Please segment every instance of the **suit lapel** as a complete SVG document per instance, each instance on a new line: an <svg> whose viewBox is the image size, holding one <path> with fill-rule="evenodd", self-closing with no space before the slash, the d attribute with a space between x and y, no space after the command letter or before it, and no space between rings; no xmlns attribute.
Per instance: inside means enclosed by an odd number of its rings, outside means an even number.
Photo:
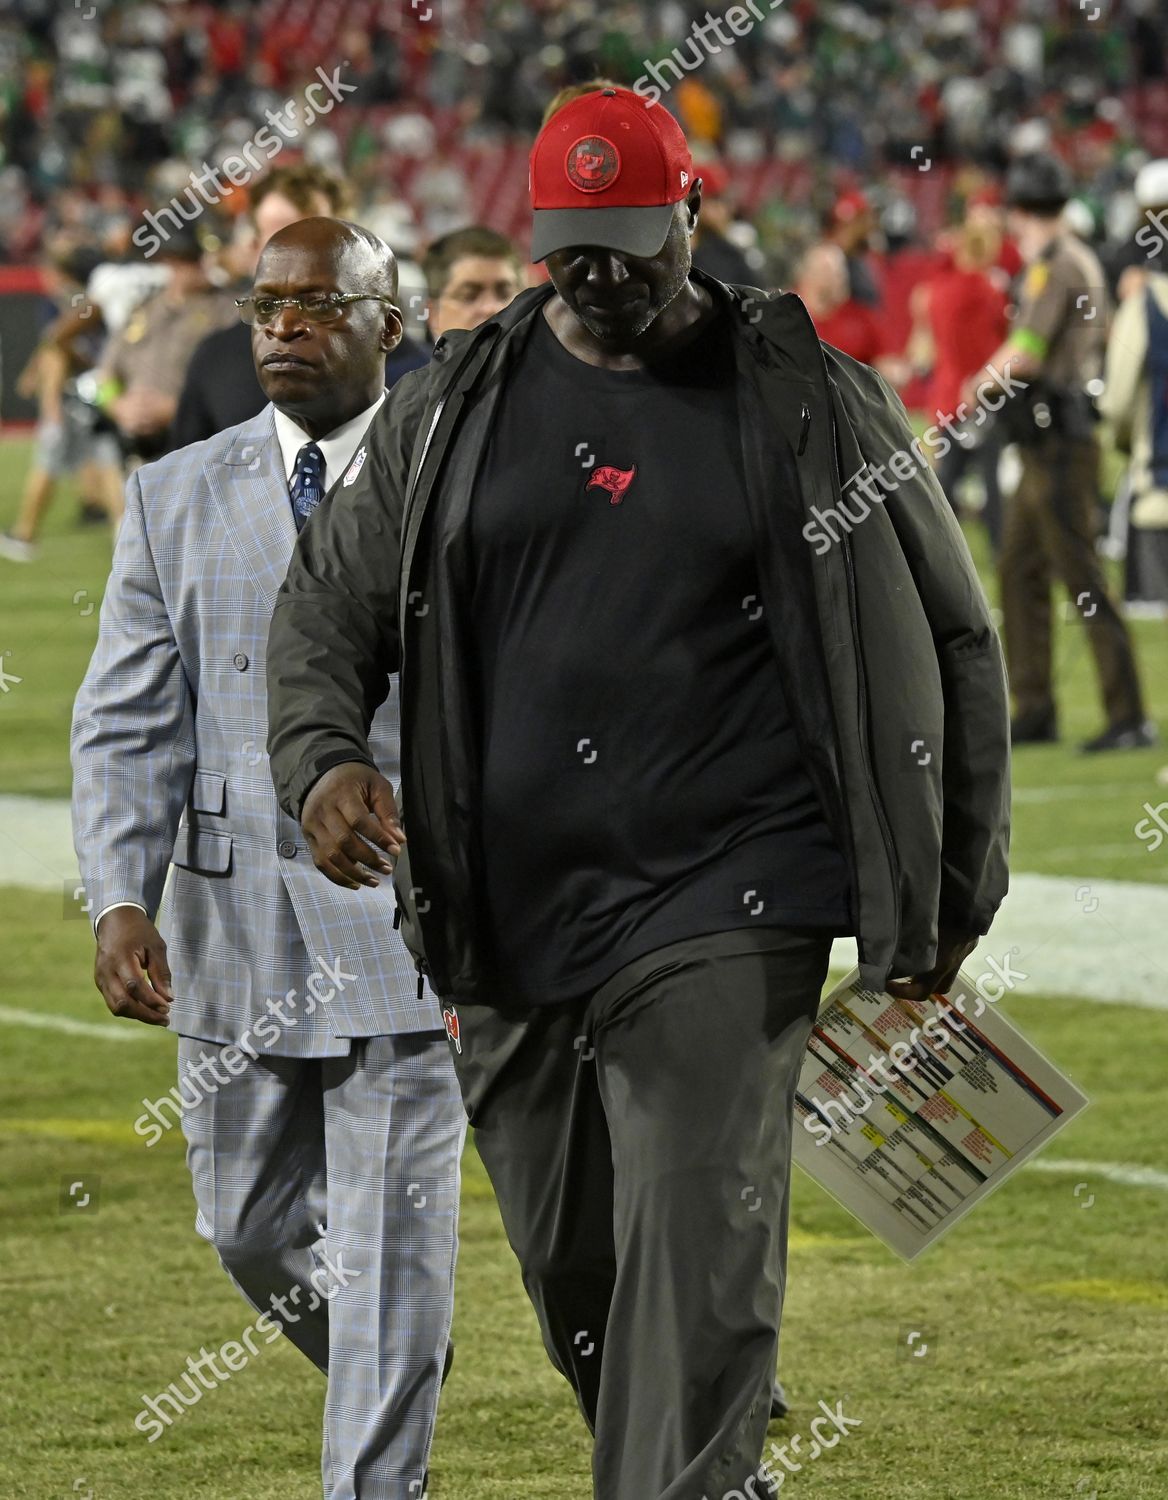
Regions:
<svg viewBox="0 0 1168 1500"><path fill-rule="evenodd" d="M279 444L275 432L273 408L269 405L251 422L240 428L223 455L204 464L222 522L242 563L269 609L274 609L277 592L284 579L297 536Z"/></svg>

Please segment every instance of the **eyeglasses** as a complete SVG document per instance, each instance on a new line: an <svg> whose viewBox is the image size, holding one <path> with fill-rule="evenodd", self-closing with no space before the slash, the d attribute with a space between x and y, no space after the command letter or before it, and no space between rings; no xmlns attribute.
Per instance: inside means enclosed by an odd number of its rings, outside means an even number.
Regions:
<svg viewBox="0 0 1168 1500"><path fill-rule="evenodd" d="M310 322L320 324L337 320L346 305L363 300L375 300L393 306L392 298L378 294L313 293L294 297L248 297L234 299L242 320L249 325L265 326L273 322L283 307L293 307Z"/></svg>

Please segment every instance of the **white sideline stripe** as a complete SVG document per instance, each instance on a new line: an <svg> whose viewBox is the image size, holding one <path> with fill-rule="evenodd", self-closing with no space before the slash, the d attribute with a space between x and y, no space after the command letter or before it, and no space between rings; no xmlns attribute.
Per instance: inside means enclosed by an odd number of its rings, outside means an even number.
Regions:
<svg viewBox="0 0 1168 1500"><path fill-rule="evenodd" d="M130 1042L140 1040L144 1033L134 1026L112 1022L105 1024L79 1021L66 1017L27 1011L0 1005L0 1024L55 1031L116 1042Z"/></svg>
<svg viewBox="0 0 1168 1500"><path fill-rule="evenodd" d="M1057 1175L1084 1177L1097 1176L1121 1185L1168 1191L1168 1173L1151 1168L1120 1163L1094 1162L1083 1160L1049 1159L1041 1156L1026 1164L1026 1169Z"/></svg>
<svg viewBox="0 0 1168 1500"><path fill-rule="evenodd" d="M1013 994L1076 998L1168 1011L1168 982L1162 955L1156 956L1168 927L1168 887L1127 881L1078 879L1027 873L1012 877L1011 887L991 929L962 967L976 978L983 973L993 977L990 959L1028 976L1014 985ZM831 967L846 972L856 965L856 945L853 939L840 939L833 946Z"/></svg>
<svg viewBox="0 0 1168 1500"><path fill-rule="evenodd" d="M24 888L63 891L65 881L78 879L78 865L73 847L69 804L67 800L5 795L0 797L0 884L18 885Z"/></svg>
<svg viewBox="0 0 1168 1500"><path fill-rule="evenodd" d="M1044 803L1053 801L1095 799L1106 797L1129 796L1134 798L1140 790L1131 783L1118 784L1082 785L1063 785L1048 787L1016 788L1012 789L1012 801L1015 805Z"/></svg>
<svg viewBox="0 0 1168 1500"><path fill-rule="evenodd" d="M989 971L989 957L1003 963L1009 954L1014 969L1029 976L1016 987L1019 995L1063 996L1168 1011L1168 980L1156 953L1168 928L1168 884L1067 877L1026 873L1017 875L989 934L966 964L977 974ZM0 795L0 883L54 891L64 897L65 882L77 880L67 801ZM835 945L831 965L844 971L856 966L855 942L846 938ZM1131 850L1163 871L1166 852L1152 854L1132 835ZM1112 786L1083 787L1083 795L1097 796L1112 792Z"/></svg>
<svg viewBox="0 0 1168 1500"><path fill-rule="evenodd" d="M1035 861L1058 861L1078 859L1088 863L1094 858L1128 858L1140 861L1147 858L1149 851L1145 844L1130 839L1120 843L1096 844L1080 844L1049 848L1034 853L1032 857Z"/></svg>

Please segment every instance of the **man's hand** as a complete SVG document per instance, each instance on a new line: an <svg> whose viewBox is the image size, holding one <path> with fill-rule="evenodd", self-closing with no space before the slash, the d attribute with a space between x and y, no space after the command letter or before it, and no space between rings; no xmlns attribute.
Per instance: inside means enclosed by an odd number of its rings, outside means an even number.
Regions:
<svg viewBox="0 0 1168 1500"><path fill-rule="evenodd" d="M979 938L969 936L966 932L942 925L939 931L936 962L932 970L925 974L888 982L886 988L888 993L898 998L920 1001L933 994L947 994L955 981L961 965L977 944Z"/></svg>
<svg viewBox="0 0 1168 1500"><path fill-rule="evenodd" d="M334 883L348 889L379 885L376 873L392 875L393 866L387 855L396 859L406 841L390 781L365 763L351 762L332 767L314 784L301 809L301 825L309 844L316 867Z"/></svg>
<svg viewBox="0 0 1168 1500"><path fill-rule="evenodd" d="M173 997L165 943L153 922L138 907L126 906L113 908L101 918L97 930L97 951L94 973L95 982L112 1014L152 1025L166 1026Z"/></svg>

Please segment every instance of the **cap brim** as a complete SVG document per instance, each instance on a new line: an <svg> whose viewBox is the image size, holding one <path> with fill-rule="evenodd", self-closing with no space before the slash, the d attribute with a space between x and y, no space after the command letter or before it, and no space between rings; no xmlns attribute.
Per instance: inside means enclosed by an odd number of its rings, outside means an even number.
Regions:
<svg viewBox="0 0 1168 1500"><path fill-rule="evenodd" d="M675 204L655 206L535 210L533 214L532 262L539 262L555 251L577 246L596 246L643 258L655 256L664 245L674 213Z"/></svg>

